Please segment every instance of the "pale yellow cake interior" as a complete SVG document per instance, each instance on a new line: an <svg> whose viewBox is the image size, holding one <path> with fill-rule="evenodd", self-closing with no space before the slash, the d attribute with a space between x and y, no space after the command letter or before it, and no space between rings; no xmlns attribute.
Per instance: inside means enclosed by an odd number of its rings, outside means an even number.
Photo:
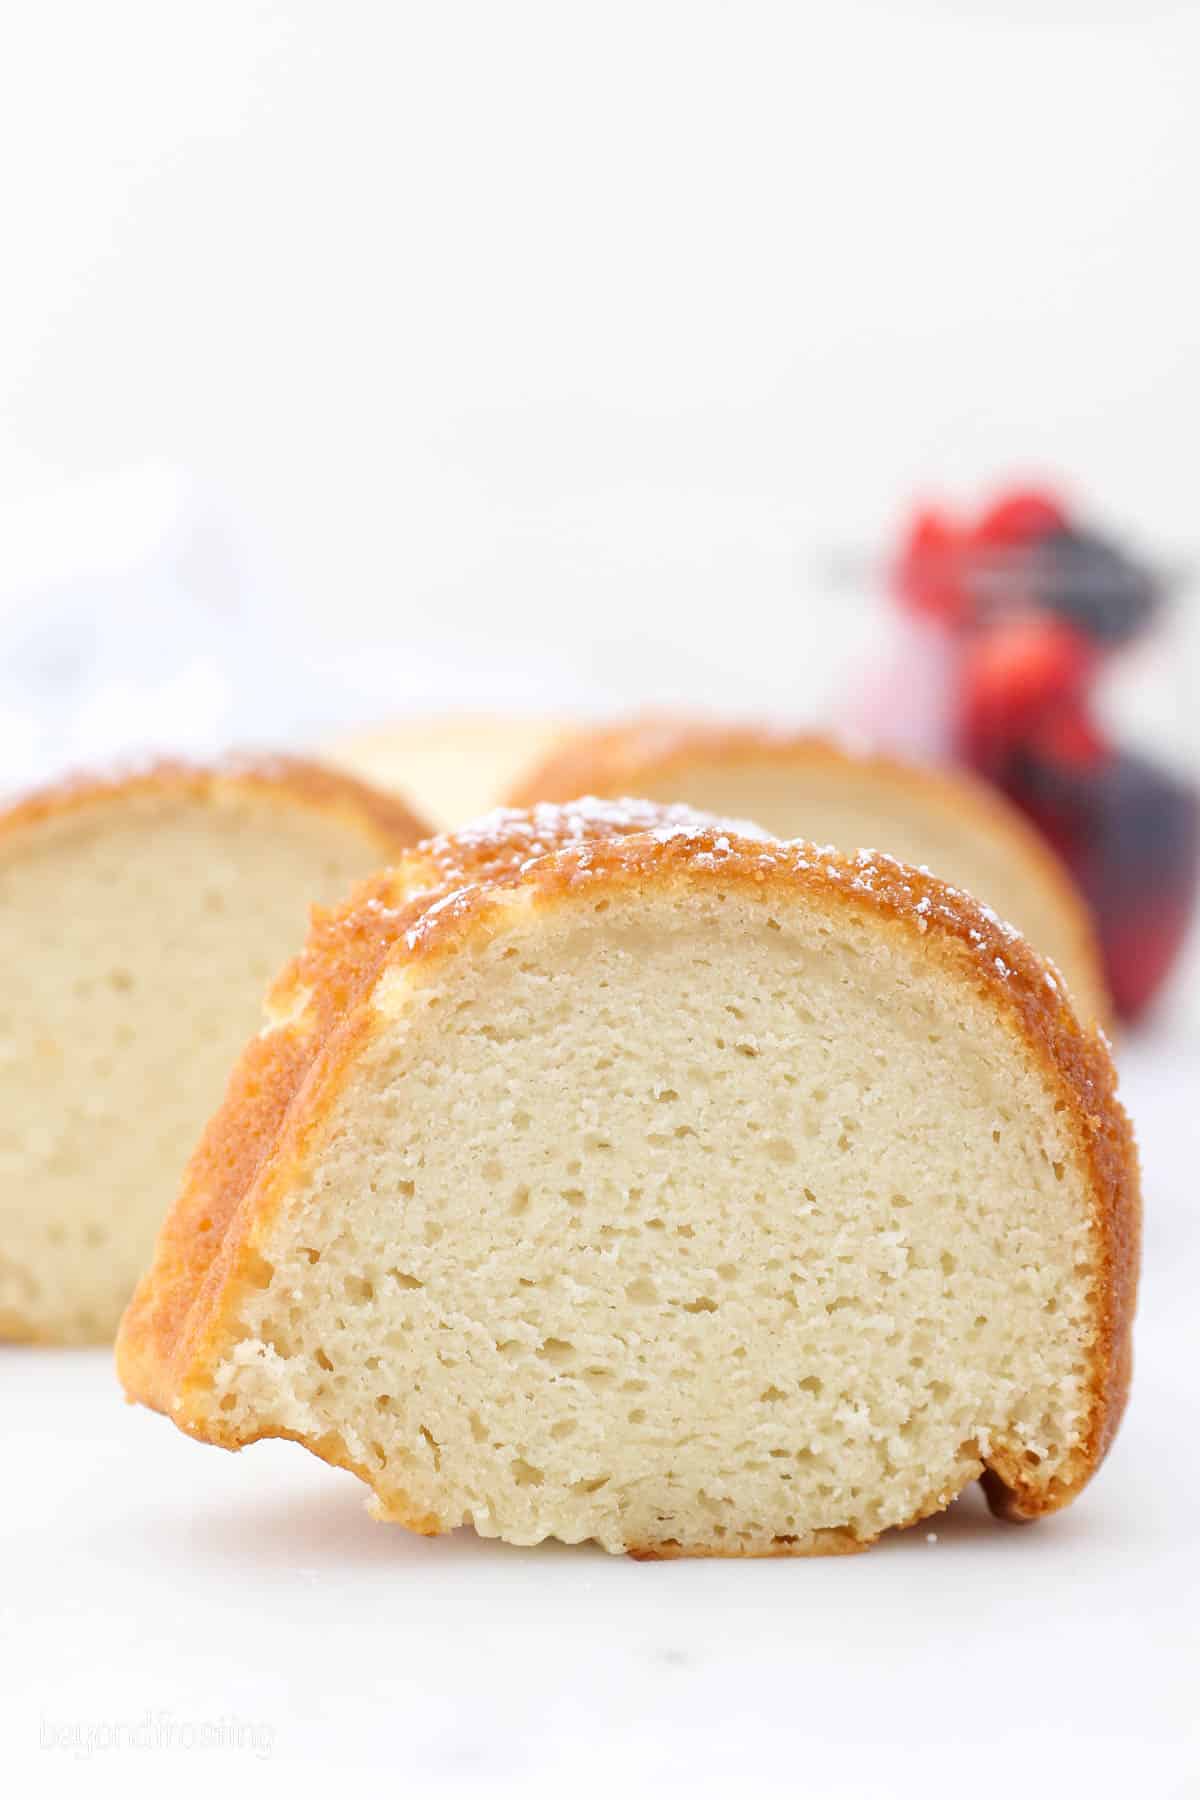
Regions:
<svg viewBox="0 0 1200 1800"><path fill-rule="evenodd" d="M361 779L400 795L440 829L456 827L494 807L524 769L543 758L568 728L563 720L537 716L465 713L414 718L337 739L324 749L327 760Z"/></svg>
<svg viewBox="0 0 1200 1800"><path fill-rule="evenodd" d="M595 1538L609 1550L759 1552L845 1550L946 1503L993 1458L1010 1459L1035 1483L1070 1474L1084 1433L1095 1309L1088 1193L1066 1122L1029 1050L970 979L950 976L916 936L798 894L759 905L708 882L665 894L570 897L536 909L518 893L490 941L445 960L392 969L377 995L375 1032L353 1066L324 1136L257 1232L251 1270L194 1404L234 1441L286 1430L360 1466L385 1514L438 1530L465 1524L517 1544Z"/></svg>
<svg viewBox="0 0 1200 1800"><path fill-rule="evenodd" d="M212 801L174 793L120 794L16 831L0 847L0 1336L80 1342L110 1339L200 1131L221 1096L233 1059L259 1023L263 992L283 960L303 942L311 900L336 900L379 856L362 832L300 806L231 789Z"/></svg>

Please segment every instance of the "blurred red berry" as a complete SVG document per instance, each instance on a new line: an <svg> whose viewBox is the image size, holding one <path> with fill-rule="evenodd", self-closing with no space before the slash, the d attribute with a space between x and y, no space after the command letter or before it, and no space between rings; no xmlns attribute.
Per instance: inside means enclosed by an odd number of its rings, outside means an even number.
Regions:
<svg viewBox="0 0 1200 1800"><path fill-rule="evenodd" d="M985 629L969 644L961 667L960 716L963 753L977 766L989 770L1060 710L1083 712L1083 696L1095 662L1095 653L1084 636L1071 626L1031 611L1007 618Z"/></svg>
<svg viewBox="0 0 1200 1800"><path fill-rule="evenodd" d="M1189 934L1196 897L1196 883L1194 876L1184 888L1129 913L1122 922L1100 920L1108 981L1118 1013L1125 1019L1135 1020L1145 1013L1158 996Z"/></svg>
<svg viewBox="0 0 1200 1800"><path fill-rule="evenodd" d="M968 611L968 599L963 582L962 556L966 546L963 534L944 514L928 508L917 513L901 548L894 573L894 585L901 601L911 613L955 627L965 622Z"/></svg>
<svg viewBox="0 0 1200 1800"><path fill-rule="evenodd" d="M1097 767L1110 753L1111 746L1081 695L1077 694L1061 707L1054 709L1030 736L1029 747L1032 753L1054 763L1080 769Z"/></svg>
<svg viewBox="0 0 1200 1800"><path fill-rule="evenodd" d="M1087 764L1050 756L1040 743L1037 750L1022 751L1011 760L1003 786L1041 829L1066 862L1092 909L1104 953L1109 986L1120 1015L1135 1019L1151 1005L1170 972L1187 935L1200 886L1200 796L1195 787L1140 755L1114 747Z"/></svg>
<svg viewBox="0 0 1200 1800"><path fill-rule="evenodd" d="M1030 488L1011 490L989 505L980 516L971 534L974 544L991 548L1027 545L1046 535L1067 529L1068 517L1065 507L1049 490Z"/></svg>

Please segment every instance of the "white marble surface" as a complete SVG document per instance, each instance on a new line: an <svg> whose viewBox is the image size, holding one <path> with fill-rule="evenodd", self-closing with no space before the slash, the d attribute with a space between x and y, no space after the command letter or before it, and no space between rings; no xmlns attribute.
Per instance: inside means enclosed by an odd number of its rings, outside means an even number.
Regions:
<svg viewBox="0 0 1200 1800"><path fill-rule="evenodd" d="M150 1413L122 1405L106 1354L8 1351L2 1357L4 1461L0 1492L0 1703L7 1753L27 1779L6 1792L100 1791L258 1783L299 1762L374 1772L401 1794L589 1793L599 1781L641 1791L806 1794L825 1800L893 1800L939 1792L1185 1796L1200 1794L1200 1646L1195 1605L1200 1568L1200 1442L1196 1434L1200 1247L1200 1045L1165 1037L1125 1048L1125 1088L1143 1134L1147 1181L1146 1263L1133 1405L1109 1463L1080 1503L1056 1519L1025 1530L993 1523L973 1493L946 1516L855 1559L639 1565L586 1549L511 1550L464 1534L429 1542L369 1521L355 1482L286 1444L261 1445L235 1457L193 1444Z"/></svg>

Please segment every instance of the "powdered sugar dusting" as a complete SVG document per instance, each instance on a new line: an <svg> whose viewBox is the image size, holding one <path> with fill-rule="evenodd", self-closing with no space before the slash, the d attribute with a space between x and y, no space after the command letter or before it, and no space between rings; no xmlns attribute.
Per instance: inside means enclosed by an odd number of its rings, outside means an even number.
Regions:
<svg viewBox="0 0 1200 1800"><path fill-rule="evenodd" d="M967 939L993 977L1010 983L1021 966L1017 959L997 953L997 936L1008 946L1022 943L1019 932L993 910L923 870L915 870L886 852L864 847L845 857L833 845L815 846L802 839L779 841L751 822L721 819L684 805L662 805L634 798L609 799L587 796L564 804L540 803L527 810L500 807L456 832L427 841L419 852L441 877L430 893L431 901L404 936L413 951L445 922L467 908L480 889L495 883L505 886L534 874L545 859L570 852L568 877L587 883L605 874L604 845L636 836L679 852L691 867L714 872L733 859L761 880L778 871L820 875L825 881L911 915L920 934L939 921ZM1058 992L1056 976L1044 972L1046 989ZM967 924L963 912L981 918L982 924Z"/></svg>
<svg viewBox="0 0 1200 1800"><path fill-rule="evenodd" d="M720 819L681 804L665 805L634 798L610 799L586 796L564 804L541 802L528 809L498 808L455 831L426 841L416 853L440 878L422 888L409 887L408 900L416 902L423 891L433 894L448 886L452 891L431 902L405 934L405 943L414 951L449 917L462 911L478 888L494 882L505 882L533 873L542 860L565 851L574 852L573 878L586 881L600 872L592 867L592 848L630 836L645 836L662 845L694 846L697 865L712 866L736 853L734 841L769 842L768 834L752 822Z"/></svg>
<svg viewBox="0 0 1200 1800"><path fill-rule="evenodd" d="M410 949L415 949L434 922L446 914L460 912L464 909L471 895L475 890L471 885L453 890L428 906L423 912L416 924L405 933L405 942Z"/></svg>
<svg viewBox="0 0 1200 1800"><path fill-rule="evenodd" d="M684 805L662 805L638 799L608 799L588 795L565 804L540 803L529 809L498 808L450 834L430 840L424 848L437 861L488 860L494 856L512 857L519 846L525 862L573 845L649 832L662 842L679 837L708 836L716 824L725 824L740 837L765 838L761 828L747 821L722 821Z"/></svg>
<svg viewBox="0 0 1200 1800"><path fill-rule="evenodd" d="M824 877L853 891L878 897L913 913L918 930L924 935L938 917L962 936L963 930L970 945L1000 980L1012 981L1020 968L1014 957L997 954L995 939L998 935L1006 945L1029 947L1019 931L990 907L977 902L974 897L934 876L927 868L908 866L887 852L863 848L844 858L830 847L822 847L818 853L825 860L814 865L806 856L793 854L790 866L798 872L816 868ZM1044 981L1051 991L1059 992L1062 978L1043 970ZM963 912L980 914L986 928L965 922ZM802 840L791 840L789 851L814 849ZM919 892L927 884L934 892Z"/></svg>
<svg viewBox="0 0 1200 1800"><path fill-rule="evenodd" d="M1001 935L1010 940L1018 939L1021 935L1014 926L1002 918L989 905L978 903L978 909L984 917Z"/></svg>

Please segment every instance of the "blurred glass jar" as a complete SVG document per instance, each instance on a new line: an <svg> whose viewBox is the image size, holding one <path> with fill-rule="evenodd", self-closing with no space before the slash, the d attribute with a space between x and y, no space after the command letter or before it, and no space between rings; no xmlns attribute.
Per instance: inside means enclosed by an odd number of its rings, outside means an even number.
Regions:
<svg viewBox="0 0 1200 1800"><path fill-rule="evenodd" d="M916 513L889 568L886 582L902 629L898 660L877 683L858 722L893 748L958 761L1001 788L1038 827L1072 872L1096 919L1117 1011L1126 1019L1140 1018L1158 997L1176 964L1193 918L1200 881L1200 735L1197 720L1195 613L1183 603L1183 580L1077 521L1053 492L1023 488L1006 493L969 521L927 507Z"/></svg>

